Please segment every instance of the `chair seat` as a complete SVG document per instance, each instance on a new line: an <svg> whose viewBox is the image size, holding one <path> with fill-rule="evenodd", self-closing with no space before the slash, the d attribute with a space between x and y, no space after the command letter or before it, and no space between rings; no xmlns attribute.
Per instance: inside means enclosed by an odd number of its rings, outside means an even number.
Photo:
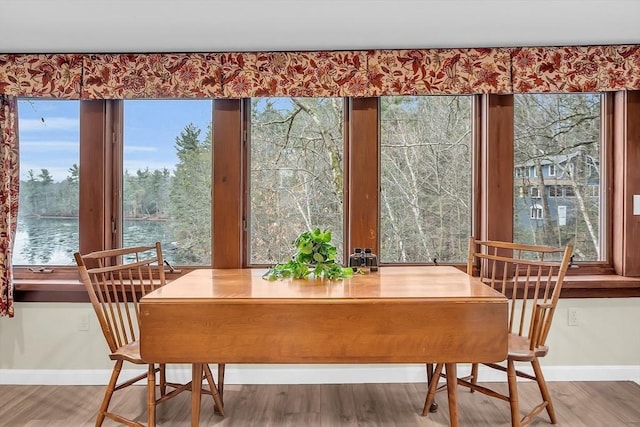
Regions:
<svg viewBox="0 0 640 427"><path fill-rule="evenodd" d="M120 347L114 352L109 355L111 360L125 360L132 363L137 364L146 364L146 362L141 358L140 353L140 345L138 339Z"/></svg>
<svg viewBox="0 0 640 427"><path fill-rule="evenodd" d="M530 346L531 342L528 338L520 336L516 334L509 334L508 339L508 358L517 361L530 361L536 358L545 356L548 352L548 346L540 346L530 351Z"/></svg>

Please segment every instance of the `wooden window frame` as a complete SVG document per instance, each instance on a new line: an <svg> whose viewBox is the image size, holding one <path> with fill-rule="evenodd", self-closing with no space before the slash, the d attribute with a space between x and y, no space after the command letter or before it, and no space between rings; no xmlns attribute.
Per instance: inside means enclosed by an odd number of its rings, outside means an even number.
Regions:
<svg viewBox="0 0 640 427"><path fill-rule="evenodd" d="M640 254L635 247L640 238L640 216L634 216L632 210L632 194L640 194L640 184L636 165L640 163L640 122L631 118L640 116L640 91L623 91L604 94L602 122L605 152L603 156L607 174L601 181L601 194L610 196L602 221L608 236L605 244L608 262L581 263L569 271L562 298L640 297ZM80 102L80 251L85 252L114 247L119 240L120 220L117 214L121 201L120 187L121 171L122 100L96 100ZM245 99L214 100L213 117L212 251L214 268L242 268L247 266L247 179L246 141L248 137ZM474 234L482 239L511 240L513 235L512 211L504 208L514 196L513 141L513 95L475 95L472 100L473 186L474 205L472 223ZM379 251L380 138L379 129L380 101L377 97L347 98L345 112L345 258L354 245L372 247L375 253ZM76 267L52 267L53 273L42 273L23 267L14 268L16 301L60 302L89 301L78 279ZM181 268L182 275L196 267ZM169 281L181 274L168 274Z"/></svg>

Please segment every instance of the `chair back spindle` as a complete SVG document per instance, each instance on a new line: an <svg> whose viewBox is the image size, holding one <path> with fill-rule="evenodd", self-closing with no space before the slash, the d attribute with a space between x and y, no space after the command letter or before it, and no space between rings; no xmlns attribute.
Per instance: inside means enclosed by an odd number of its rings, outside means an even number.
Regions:
<svg viewBox="0 0 640 427"><path fill-rule="evenodd" d="M81 277L99 321L103 333L112 352L119 348L138 340L138 329L140 312L139 301L141 297L164 285L166 281L164 273L163 258L160 243L156 243L155 246L142 246L93 252L85 255L75 254Z"/></svg>
<svg viewBox="0 0 640 427"><path fill-rule="evenodd" d="M476 269L482 281L507 296L510 302L508 325L509 332L531 340L531 349L545 344L562 287L572 252L572 247L558 248L547 246L518 244L508 242L482 241L470 237L467 270L472 276Z"/></svg>

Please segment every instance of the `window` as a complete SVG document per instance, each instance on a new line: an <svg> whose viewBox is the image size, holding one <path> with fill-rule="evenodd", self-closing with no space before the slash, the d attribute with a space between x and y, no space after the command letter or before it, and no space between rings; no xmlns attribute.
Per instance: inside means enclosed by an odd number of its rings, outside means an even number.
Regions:
<svg viewBox="0 0 640 427"><path fill-rule="evenodd" d="M212 100L126 100L124 104L122 232L124 247L161 241L165 258L173 265L211 265L211 205L212 145Z"/></svg>
<svg viewBox="0 0 640 427"><path fill-rule="evenodd" d="M577 195L573 186L566 186L564 187L565 197L574 197ZM587 186L587 192L589 187L595 187L597 190L598 186ZM589 196L588 192L586 195Z"/></svg>
<svg viewBox="0 0 640 427"><path fill-rule="evenodd" d="M301 232L318 227L332 231L332 243L338 248L337 259L343 259L343 192L344 173L343 98L256 98L251 100L250 123L249 196L250 211L249 230L249 264L270 264L284 261L294 254L292 242Z"/></svg>
<svg viewBox="0 0 640 427"><path fill-rule="evenodd" d="M540 191L539 187L530 187L530 197L533 198L539 199L540 197Z"/></svg>
<svg viewBox="0 0 640 427"><path fill-rule="evenodd" d="M532 206L530 211L531 213L530 218L535 220L539 220L543 219L543 209L541 205L535 204L537 205Z"/></svg>
<svg viewBox="0 0 640 427"><path fill-rule="evenodd" d="M584 94L514 96L514 158L501 168L480 155L488 142L471 133L473 117L482 117L483 106L476 97L442 96L362 98L348 100L335 98L267 98L214 100L66 101L20 99L21 194L19 226L14 255L17 283L54 283L77 278L72 253L84 244L84 251L160 240L171 265L213 265L212 246L220 269L260 266L287 260L293 253L292 240L300 231L313 227L330 228L341 259L346 262L344 241L359 247L364 235L379 243L378 258L381 263L464 263L468 235L481 233L482 226L500 230L501 222L485 212L484 202L509 215L502 202L511 185L482 187L485 176L500 182L513 180L513 230L505 232L516 241L560 245L571 242L577 248L575 261L589 261L571 275L613 273L599 246L616 225L603 229L599 212L607 212L608 191L602 192L600 175L609 176L601 159L614 157L601 155L607 129L600 131L600 95ZM74 214L28 212L45 203L36 196L56 197L56 205L76 206ZM70 220L70 226L34 228L48 219L60 223ZM366 189L367 200L354 203L355 185ZM34 275L33 271L48 265L58 265L51 274ZM65 148L65 160L60 165L53 154ZM50 184L46 193L36 193L38 182ZM76 129L66 136L54 135L53 130ZM211 124L212 106L219 124ZM549 164L555 165L555 176L549 177ZM218 176L213 174L212 160L216 161ZM31 156L35 147L45 155ZM493 127L491 114L487 116L488 128ZM522 108L531 108L531 114L522 114ZM368 157L360 156L365 145ZM230 186L222 180L231 176ZM615 188L615 181L603 188Z"/></svg>
<svg viewBox="0 0 640 427"><path fill-rule="evenodd" d="M468 237L471 231L471 96L424 96L420 97L381 97L381 130L380 261L386 263L426 263L436 259L443 262L460 262L466 259Z"/></svg>
<svg viewBox="0 0 640 427"><path fill-rule="evenodd" d="M13 253L13 264L38 266L49 265L76 265L72 254L77 250L79 234L78 210L79 204L79 101L30 99L22 98L18 102L20 153L20 194L17 233Z"/></svg>
<svg viewBox="0 0 640 427"><path fill-rule="evenodd" d="M585 187L586 195L588 197L598 197L600 196L599 191L599 186L597 185L589 185Z"/></svg>
<svg viewBox="0 0 640 427"><path fill-rule="evenodd" d="M548 167L548 176L556 176L556 165L554 164L549 164Z"/></svg>
<svg viewBox="0 0 640 427"><path fill-rule="evenodd" d="M541 200L532 208L525 201L514 196L514 242L563 246L570 243L574 245L577 261L598 261L603 259L601 236L600 199L586 197L578 190L590 185L599 185L600 180L601 134L601 98L599 94L578 93L574 94L540 94L514 95L514 164L529 164L536 174L531 175L531 197ZM561 199L562 189L571 188L563 202L566 207L566 216L560 225L554 198ZM531 209L530 219L543 219L541 227L533 227L517 212ZM554 165L547 175L541 173L545 165ZM545 194L537 189L549 185L549 193ZM547 181L552 171L554 176L553 183Z"/></svg>
<svg viewBox="0 0 640 427"><path fill-rule="evenodd" d="M549 187L548 185L549 196L554 198L558 197L562 197L563 193L562 190L562 186L556 185L550 185Z"/></svg>

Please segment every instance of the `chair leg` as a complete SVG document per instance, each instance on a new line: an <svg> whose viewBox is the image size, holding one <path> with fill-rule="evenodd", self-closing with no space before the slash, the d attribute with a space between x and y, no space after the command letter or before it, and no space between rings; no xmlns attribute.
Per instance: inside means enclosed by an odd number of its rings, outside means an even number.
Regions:
<svg viewBox="0 0 640 427"><path fill-rule="evenodd" d="M225 364L218 364L218 390L221 400L224 401L223 395L224 387L225 368Z"/></svg>
<svg viewBox="0 0 640 427"><path fill-rule="evenodd" d="M517 376L514 361L509 359L507 362L507 374L509 393L509 399L511 411L511 415L512 427L520 427L521 423L519 411L519 407L517 385Z"/></svg>
<svg viewBox="0 0 640 427"><path fill-rule="evenodd" d="M147 427L155 427L155 410L156 406L155 404L156 400L155 393L155 364L149 364L148 367L147 381L148 383L147 397L148 415L148 420Z"/></svg>
<svg viewBox="0 0 640 427"><path fill-rule="evenodd" d="M215 405L215 409L220 415L224 415L223 402L220 395L214 379L210 368L208 364L203 365L205 376L209 386L209 389L213 398Z"/></svg>
<svg viewBox="0 0 640 427"><path fill-rule="evenodd" d="M543 400L546 404L546 409L550 419L551 424L556 424L557 421L550 394L547 387L538 359L537 358L531 361L531 362L535 375L537 384L538 384Z"/></svg>
<svg viewBox="0 0 640 427"><path fill-rule="evenodd" d="M159 367L159 375L160 395L165 397L167 388L166 379L166 365L164 364L160 364Z"/></svg>
<svg viewBox="0 0 640 427"><path fill-rule="evenodd" d="M422 416L426 416L430 411L431 406L434 401L436 390L438 385L438 381L442 371L444 364L437 364L433 373L431 381L430 380L424 407L422 412Z"/></svg>
<svg viewBox="0 0 640 427"><path fill-rule="evenodd" d="M103 422L115 388L117 383L118 378L122 368L123 362L122 360L118 360L115 364L108 384L105 393L101 406L97 415L95 426L100 427Z"/></svg>
<svg viewBox="0 0 640 427"><path fill-rule="evenodd" d="M434 364L432 363L427 363L426 365L427 385L429 390L429 386L430 387L433 377L434 368ZM438 404L436 403L434 398L434 400L431 404L428 412L433 412L431 413L437 412L438 408Z"/></svg>
<svg viewBox="0 0 640 427"><path fill-rule="evenodd" d="M426 366L426 371L428 384L430 384L433 376L434 367L433 363L427 363Z"/></svg>
<svg viewBox="0 0 640 427"><path fill-rule="evenodd" d="M478 384L477 383L478 376L479 364L478 363L474 363L472 364L471 373L471 378L470 382L474 385ZM475 390L472 388L469 389L472 394Z"/></svg>

